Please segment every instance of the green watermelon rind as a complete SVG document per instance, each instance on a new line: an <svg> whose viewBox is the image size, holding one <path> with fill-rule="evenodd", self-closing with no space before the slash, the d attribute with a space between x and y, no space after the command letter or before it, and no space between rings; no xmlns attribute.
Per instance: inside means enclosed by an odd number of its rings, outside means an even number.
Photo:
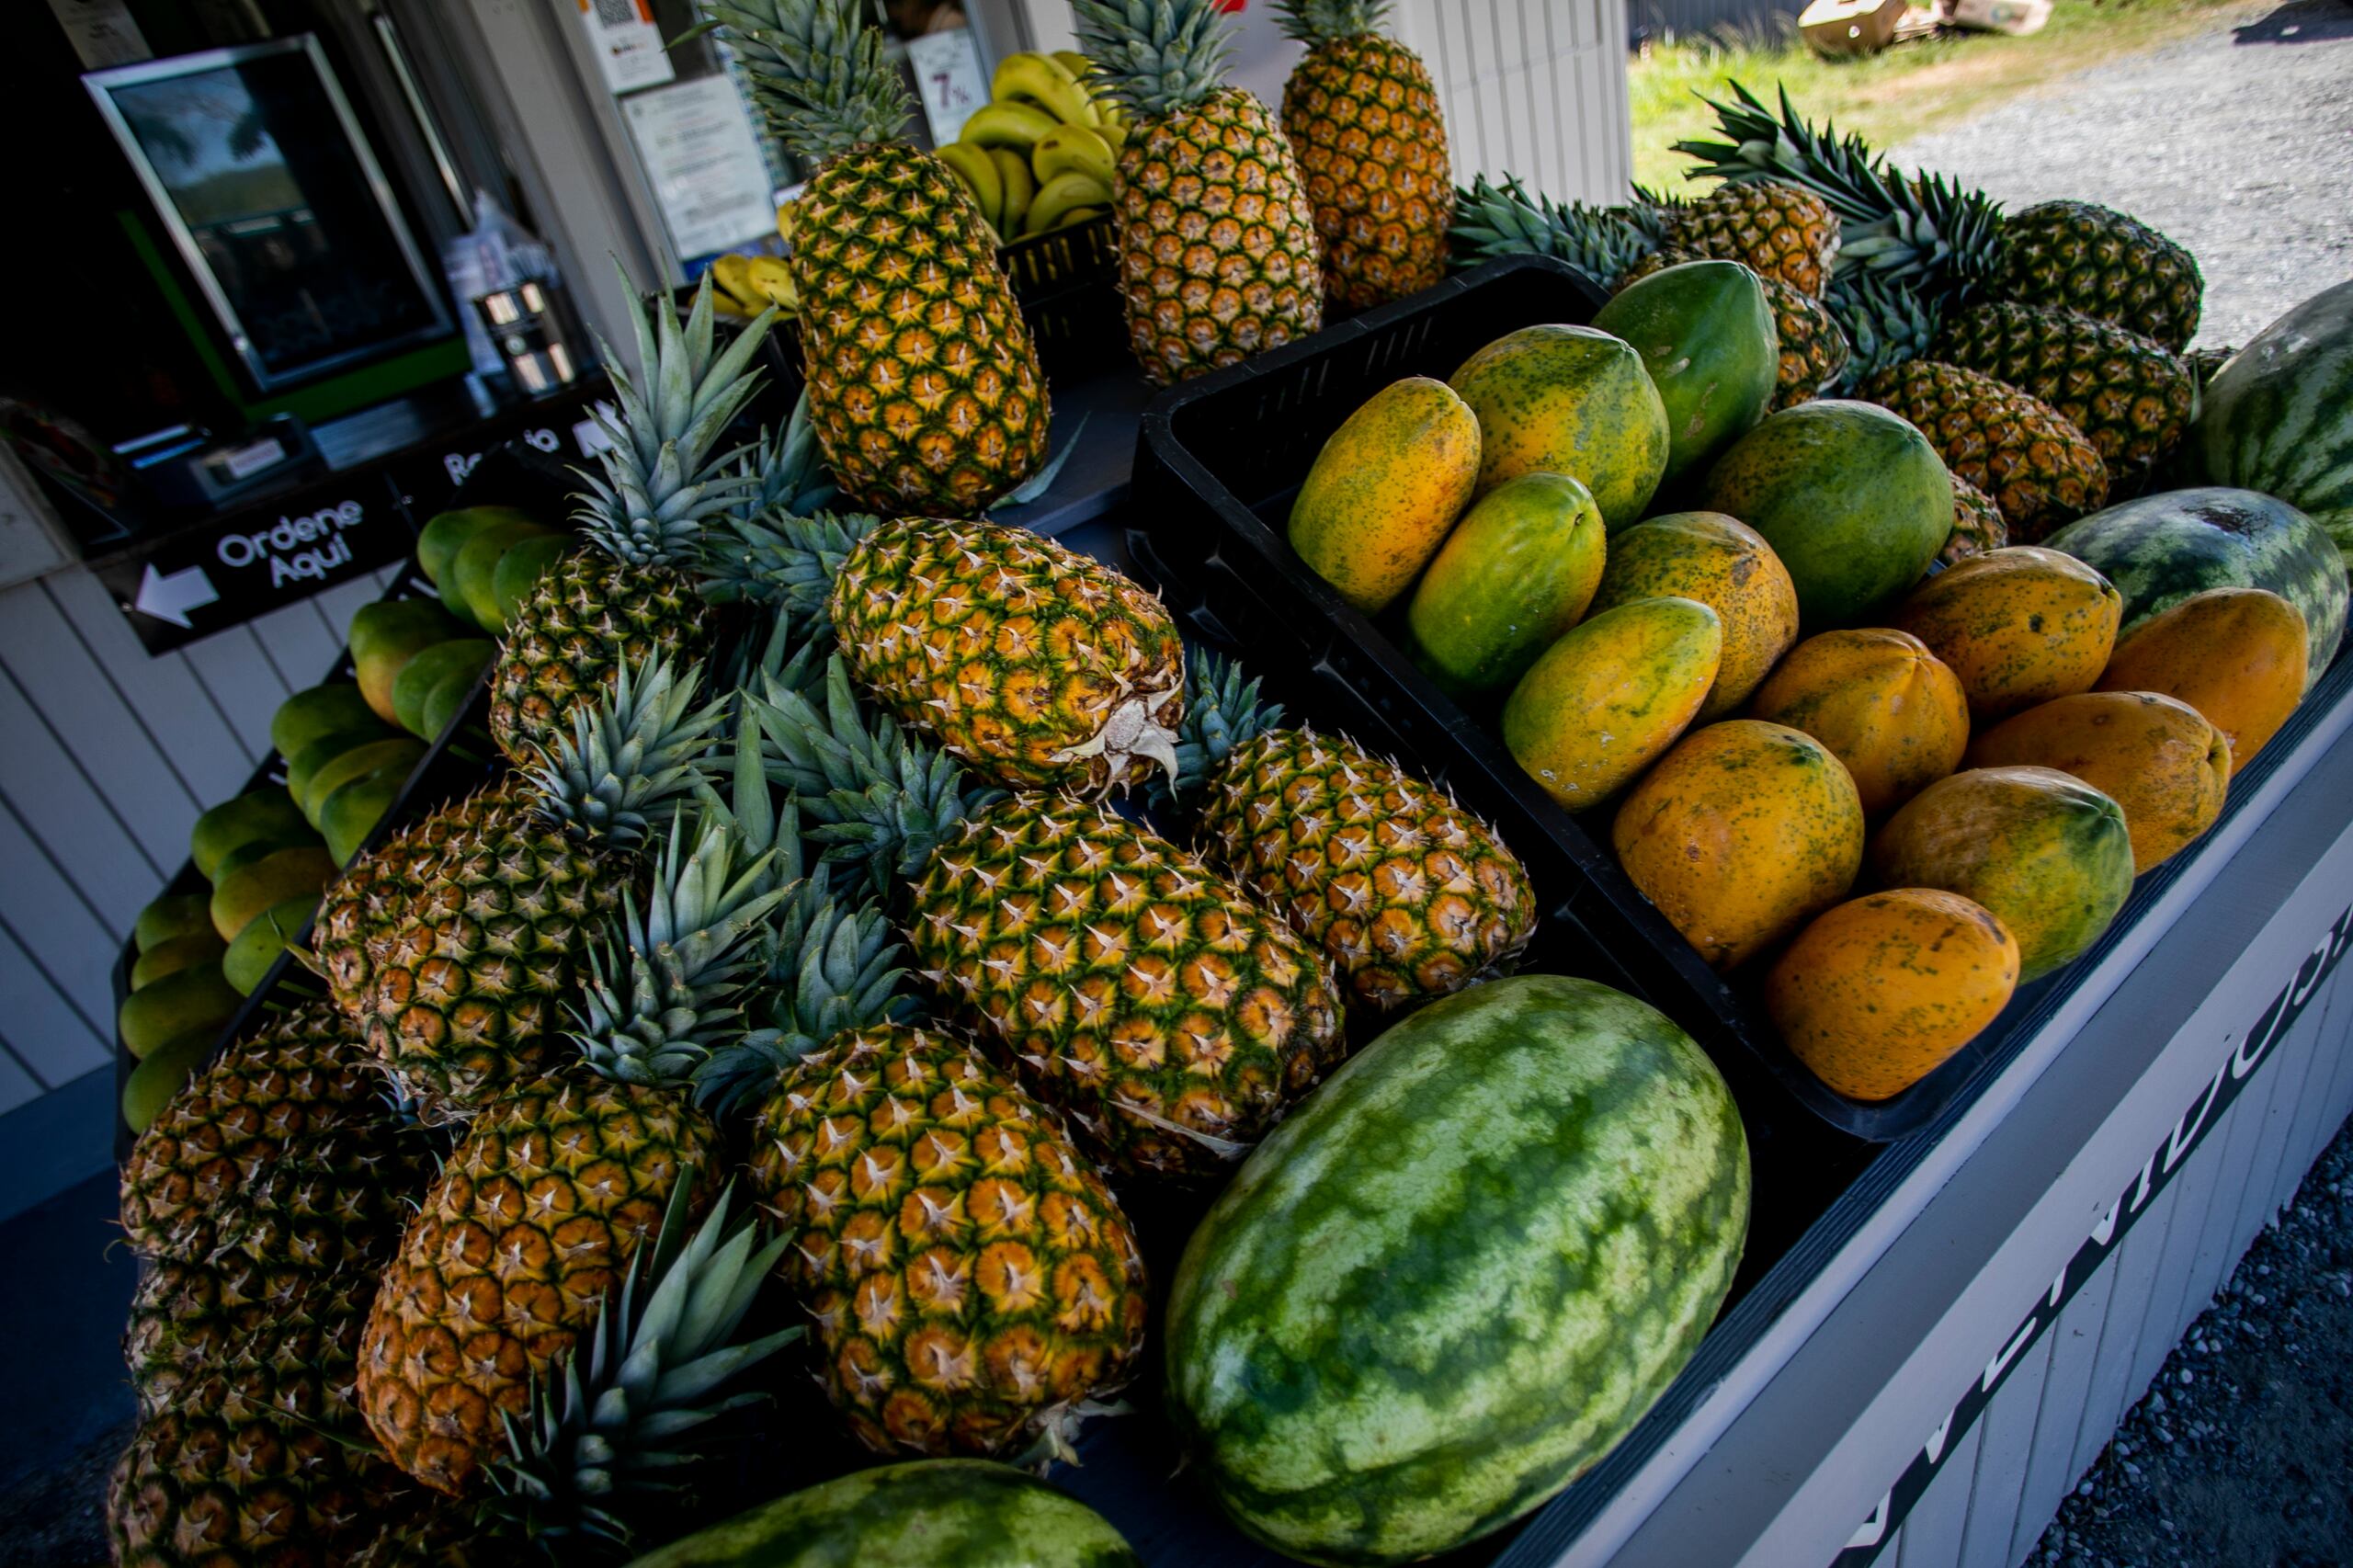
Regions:
<svg viewBox="0 0 2353 1568"><path fill-rule="evenodd" d="M2253 489L2286 501L2313 518L2343 551L2353 552L2353 280L2325 290L2284 314L2237 352L2202 390L2200 411L2185 443L2189 465L2212 484Z"/></svg>
<svg viewBox="0 0 2353 1568"><path fill-rule="evenodd" d="M2242 488L2200 487L2155 494L2117 505L2074 522L2045 539L2043 544L2085 562L2109 578L2125 600L2119 641L2156 615L2199 592L2222 586L2259 587L2289 598L2305 616L2309 642L2308 690L2338 651L2347 619L2348 585L2345 562L2328 535L2296 507L2271 495Z"/></svg>
<svg viewBox="0 0 2353 1568"><path fill-rule="evenodd" d="M1745 1239L1750 1187L1745 1131L1723 1080L1688 1036L1647 1005L1586 980L1529 975L1489 983L1422 1009L1360 1052L1262 1143L1195 1232L1173 1283L1165 1335L1168 1414L1198 1471L1243 1530L1282 1551L1321 1563L1388 1563L1452 1550L1535 1508L1610 1451L1697 1351L1727 1292Z"/></svg>
<svg viewBox="0 0 2353 1568"><path fill-rule="evenodd" d="M973 1460L926 1460L863 1471L781 1497L637 1558L629 1568L1142 1568L1141 1559L1108 1522L1066 1494L1011 1466Z"/></svg>

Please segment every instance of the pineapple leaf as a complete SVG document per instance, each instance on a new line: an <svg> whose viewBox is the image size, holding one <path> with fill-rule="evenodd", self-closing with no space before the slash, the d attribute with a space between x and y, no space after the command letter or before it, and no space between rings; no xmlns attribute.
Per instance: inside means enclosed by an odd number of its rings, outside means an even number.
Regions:
<svg viewBox="0 0 2353 1568"><path fill-rule="evenodd" d="M667 821L702 776L697 759L726 716L727 703L718 699L698 710L692 706L702 678L699 665L678 672L656 653L633 665L625 663L601 700L581 705L573 715L574 733L529 773L542 817L574 839L621 847L636 845L654 827Z"/></svg>
<svg viewBox="0 0 2353 1568"><path fill-rule="evenodd" d="M1080 50L1097 65L1101 93L1145 118L1168 115L1196 105L1224 85L1228 62L1233 51L1231 21L1218 0L1071 0Z"/></svg>
<svg viewBox="0 0 2353 1568"><path fill-rule="evenodd" d="M887 56L881 29L869 27L856 0L709 0L702 7L720 36L746 69L762 115L793 151L813 162L823 162L859 145L898 140L915 111L912 97Z"/></svg>
<svg viewBox="0 0 2353 1568"><path fill-rule="evenodd" d="M1260 700L1258 677L1246 676L1239 664L1205 650L1194 650L1189 660L1187 710L1176 741L1176 771L1173 782L1156 775L1152 786L1154 804L1175 807L1188 814L1197 808L1201 789L1234 748L1280 725L1285 713L1281 704Z"/></svg>

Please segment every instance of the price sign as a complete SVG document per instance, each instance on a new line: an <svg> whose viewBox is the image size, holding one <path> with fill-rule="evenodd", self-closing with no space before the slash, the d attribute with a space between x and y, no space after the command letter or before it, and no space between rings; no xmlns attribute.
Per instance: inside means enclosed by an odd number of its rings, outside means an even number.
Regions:
<svg viewBox="0 0 2353 1568"><path fill-rule="evenodd" d="M958 28L908 40L905 45L908 61L915 76L934 144L941 146L957 140L967 119L990 100L989 75L983 70L976 42L969 28Z"/></svg>

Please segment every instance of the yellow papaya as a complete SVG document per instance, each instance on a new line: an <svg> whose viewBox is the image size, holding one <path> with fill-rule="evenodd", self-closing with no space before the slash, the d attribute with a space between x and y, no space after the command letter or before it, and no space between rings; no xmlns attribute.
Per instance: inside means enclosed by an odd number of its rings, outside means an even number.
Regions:
<svg viewBox="0 0 2353 1568"><path fill-rule="evenodd" d="M1891 628L1825 631L1796 645L1759 687L1748 707L1751 717L1800 729L1823 743L1849 770L1867 814L1889 811L1960 767L1971 735L1966 699L1957 676L1915 637Z"/></svg>
<svg viewBox="0 0 2353 1568"><path fill-rule="evenodd" d="M1958 676L1976 718L1990 721L2059 697L2087 690L2097 681L2112 652L2122 612L2121 596L2099 571L2054 549L2013 545L1963 559L1917 588L1893 617L1893 625L1919 638Z"/></svg>
<svg viewBox="0 0 2353 1568"><path fill-rule="evenodd" d="M1688 511L1650 518L1610 538L1608 561L1591 608L1598 611L1645 597L1680 596L1709 605L1722 621L1723 651L1717 679L1696 721L1705 724L1729 714L1744 703L1796 640L1800 614L1795 586L1786 568L1761 536L1728 515Z"/></svg>
<svg viewBox="0 0 2353 1568"><path fill-rule="evenodd" d="M2144 873L2202 835L2221 814L2232 769L2229 744L2220 730L2185 702L2155 692L2086 692L2058 699L2016 715L1975 738L1967 759L1974 767L2031 766L2053 768L2077 778L2112 798L2124 812L2136 874Z"/></svg>
<svg viewBox="0 0 2353 1568"><path fill-rule="evenodd" d="M1637 601L1584 619L1543 653L1510 693L1501 715L1502 739L1517 761L1554 799L1572 812L1589 808L1608 798L1667 749L1690 723L1715 679L1722 655L1722 623L1713 609L1690 598L1665 597Z"/></svg>
<svg viewBox="0 0 2353 1568"><path fill-rule="evenodd" d="M1481 470L1481 430L1473 412L1447 384L1427 377L1409 377L1383 388L1350 415L1322 448L1292 506L1288 524L1289 541L1303 561L1362 613L1376 614L1409 587L1439 547L1472 496Z"/></svg>
<svg viewBox="0 0 2353 1568"><path fill-rule="evenodd" d="M1639 353L1623 340L1590 327L1548 324L1519 329L1479 349L1454 372L1449 382L1476 415L1482 439L1477 487L1483 493L1509 479L1538 471L1570 474L1591 490L1609 533L1640 519L1664 476L1670 445L1666 410Z"/></svg>
<svg viewBox="0 0 2353 1568"><path fill-rule="evenodd" d="M2196 710L2222 732L2230 747L2233 774L2248 762L2289 718L2302 699L2309 670L2308 628L2302 611L2286 597L2259 588L2223 586L2195 594L2156 615L2120 642L2096 688L2104 691L2153 691L2174 697Z"/></svg>
<svg viewBox="0 0 2353 1568"><path fill-rule="evenodd" d="M1574 478L1543 472L1522 475L1490 490L1458 521L1416 585L1406 613L1407 653L1444 687L1460 692L1495 691L1512 686L1551 643L1584 617L1604 573L1604 527L1589 491Z"/></svg>

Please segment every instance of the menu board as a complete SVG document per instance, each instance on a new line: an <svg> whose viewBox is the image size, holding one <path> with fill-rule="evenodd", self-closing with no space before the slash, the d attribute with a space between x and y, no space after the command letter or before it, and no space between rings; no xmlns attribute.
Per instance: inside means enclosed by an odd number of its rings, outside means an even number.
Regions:
<svg viewBox="0 0 2353 1568"><path fill-rule="evenodd" d="M621 101L633 140L678 256L686 263L765 235L775 224L773 189L748 113L733 81L725 74L713 74L636 94Z"/></svg>

